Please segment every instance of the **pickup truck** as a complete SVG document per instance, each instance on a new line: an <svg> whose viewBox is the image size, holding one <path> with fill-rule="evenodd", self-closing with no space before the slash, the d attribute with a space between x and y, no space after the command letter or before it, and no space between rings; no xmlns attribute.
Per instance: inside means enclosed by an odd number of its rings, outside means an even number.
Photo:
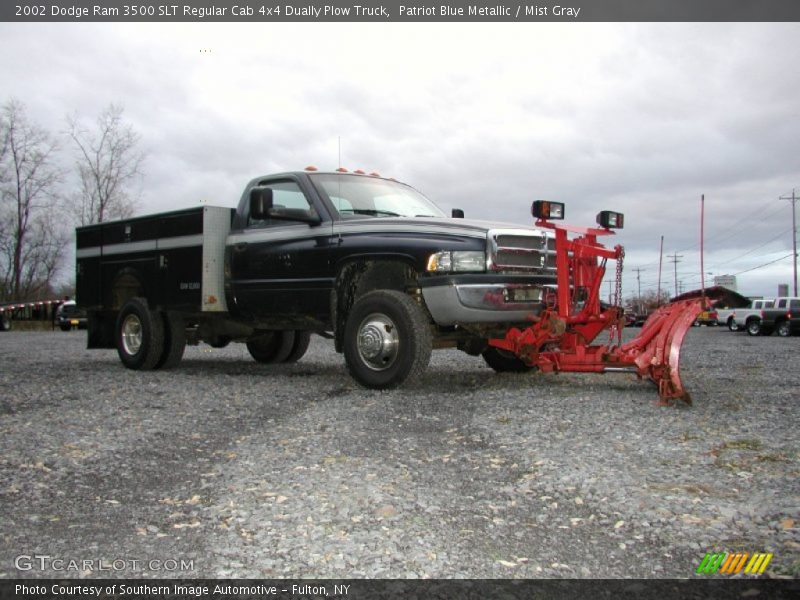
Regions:
<svg viewBox="0 0 800 600"><path fill-rule="evenodd" d="M716 308L718 324L727 326L730 331L750 330L751 327L757 332L760 323L761 315L761 311L772 306L775 300L770 298L752 300L747 307L741 308L732 308L728 309Z"/></svg>
<svg viewBox="0 0 800 600"><path fill-rule="evenodd" d="M173 367L180 362L186 344L206 343L215 348L242 341L258 363L292 363L305 355L312 333L331 339L354 379L369 388L392 388L419 377L426 368L433 348L455 347L482 358L496 371L525 371L528 367L515 355L487 345L487 338L503 337L511 326L524 326L551 301L556 282L554 233L534 227L466 220L457 208L450 218L418 191L398 181L360 172L322 172L310 169L255 178L246 185L237 208L205 206L80 227L76 231L76 301L88 314L88 348L114 348L127 368L144 370Z"/></svg>
<svg viewBox="0 0 800 600"><path fill-rule="evenodd" d="M750 335L770 335L776 331L780 337L787 337L800 330L800 298L794 297L780 297L775 299L772 306L763 308L758 323L758 327L747 328Z"/></svg>

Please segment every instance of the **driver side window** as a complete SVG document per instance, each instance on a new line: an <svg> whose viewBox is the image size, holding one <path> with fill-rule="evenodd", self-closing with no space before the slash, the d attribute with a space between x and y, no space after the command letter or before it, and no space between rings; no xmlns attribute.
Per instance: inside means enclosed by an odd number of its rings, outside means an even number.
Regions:
<svg viewBox="0 0 800 600"><path fill-rule="evenodd" d="M311 206L309 202L297 183L293 181L268 182L265 187L271 188L273 192L273 207L276 208L309 210ZM246 228L260 228L281 225L291 224L292 221L272 219L253 219L249 214Z"/></svg>

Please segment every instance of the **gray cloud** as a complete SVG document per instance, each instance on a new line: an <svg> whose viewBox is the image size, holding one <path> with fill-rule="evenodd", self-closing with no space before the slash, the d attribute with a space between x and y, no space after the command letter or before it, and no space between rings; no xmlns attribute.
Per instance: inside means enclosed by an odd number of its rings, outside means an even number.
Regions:
<svg viewBox="0 0 800 600"><path fill-rule="evenodd" d="M789 215L789 204L776 198L800 184L798 70L795 65L798 24L239 24L0 24L0 76L8 93L27 103L30 116L55 132L63 129L63 115L75 112L92 119L110 101L123 102L148 154L140 210L153 211L192 205L200 201L235 204L244 183L255 175L307 166L337 167L340 141L344 166L377 171L411 183L447 209L458 205L470 216L525 222L533 198L567 201L570 220L591 224L598 209L613 208L626 212L628 226L617 238L627 247L627 265L644 267L642 285L655 286L659 236L665 235L665 251L684 253L679 275L688 287L699 281L699 259L696 253L700 194L706 194L707 238L706 270L717 274L744 271L790 252ZM741 290L753 294L772 294L777 283L791 281L791 259L740 275ZM628 270L624 287L635 290L635 277Z"/></svg>

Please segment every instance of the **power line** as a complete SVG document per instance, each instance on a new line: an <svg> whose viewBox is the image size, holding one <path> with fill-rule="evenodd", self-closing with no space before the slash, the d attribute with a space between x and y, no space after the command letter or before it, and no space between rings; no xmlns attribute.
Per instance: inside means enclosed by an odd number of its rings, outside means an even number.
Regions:
<svg viewBox="0 0 800 600"><path fill-rule="evenodd" d="M736 256L723 262L715 263L714 267L719 267L721 266L748 255L753 252L762 248L777 240L791 230L784 230L777 235L766 242L758 246L753 248L742 254Z"/></svg>
<svg viewBox="0 0 800 600"><path fill-rule="evenodd" d="M728 227L723 229L710 237L706 239L706 243L711 242L717 243L731 238L741 233L742 223L739 221ZM762 214L759 218L749 221L750 226L764 221L778 212L781 207L779 206L773 210ZM699 242L677 250L679 252L693 250L699 246ZM650 267L658 265L658 261L651 261L653 262L643 264L643 267ZM761 207L754 209L748 209L749 214L757 214ZM762 207L768 207L767 202ZM787 199L791 200L791 196Z"/></svg>
<svg viewBox="0 0 800 600"><path fill-rule="evenodd" d="M738 275L759 269L765 267L793 256L793 254L787 254L787 255L769 262L763 264L746 270L735 273L734 275Z"/></svg>

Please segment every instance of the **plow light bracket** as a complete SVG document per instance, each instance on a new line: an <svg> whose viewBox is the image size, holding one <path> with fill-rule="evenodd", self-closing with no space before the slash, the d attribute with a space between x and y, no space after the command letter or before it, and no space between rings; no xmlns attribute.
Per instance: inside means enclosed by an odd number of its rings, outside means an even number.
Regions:
<svg viewBox="0 0 800 600"><path fill-rule="evenodd" d="M612 211L602 211L597 214L596 221L602 227L610 229L619 229L623 228L624 222L624 214Z"/></svg>
<svg viewBox="0 0 800 600"><path fill-rule="evenodd" d="M532 216L538 219L555 219L557 220L564 219L564 203L553 202L544 200L537 200L533 202L531 210Z"/></svg>

